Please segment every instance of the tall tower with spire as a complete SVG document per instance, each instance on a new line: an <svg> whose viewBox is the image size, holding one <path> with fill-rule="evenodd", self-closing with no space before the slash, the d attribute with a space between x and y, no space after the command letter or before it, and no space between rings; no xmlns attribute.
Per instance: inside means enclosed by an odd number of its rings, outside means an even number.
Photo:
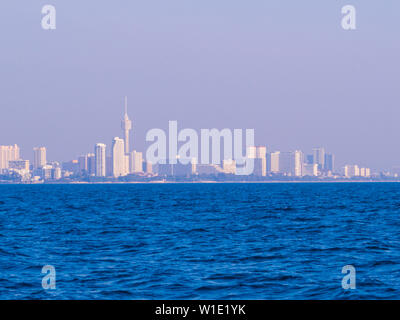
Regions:
<svg viewBox="0 0 400 320"><path fill-rule="evenodd" d="M125 154L129 154L130 152L130 141L129 136L130 138L130 132L132 128L132 121L129 119L127 111L127 97L125 97L125 111L124 118L121 123L121 126L123 130L125 147Z"/></svg>

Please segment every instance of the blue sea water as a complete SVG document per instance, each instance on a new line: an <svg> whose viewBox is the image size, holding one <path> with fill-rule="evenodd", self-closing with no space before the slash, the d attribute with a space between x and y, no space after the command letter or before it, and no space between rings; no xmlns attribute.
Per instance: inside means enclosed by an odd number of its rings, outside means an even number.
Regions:
<svg viewBox="0 0 400 320"><path fill-rule="evenodd" d="M383 299L400 299L400 183L283 183L279 184L143 184L79 185L0 185L0 299ZM342 289L342 268L345 264L356 267L356 290ZM46 264L56 268L56 290L42 289L42 268Z"/></svg>

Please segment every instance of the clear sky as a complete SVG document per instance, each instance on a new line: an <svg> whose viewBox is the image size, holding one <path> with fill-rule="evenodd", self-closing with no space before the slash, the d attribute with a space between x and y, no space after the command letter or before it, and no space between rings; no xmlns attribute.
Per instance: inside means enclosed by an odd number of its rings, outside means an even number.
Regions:
<svg viewBox="0 0 400 320"><path fill-rule="evenodd" d="M255 128L256 144L266 144L269 151L301 149L307 153L315 146L324 146L336 155L338 164L354 163L375 168L388 168L400 164L400 61L400 1L396 0L245 0L101 0L0 0L0 144L20 144L24 158L32 158L32 148L41 144L47 147L49 160L68 160L93 150L94 144L101 141L110 146L113 136L121 136L120 122L122 118L124 95L129 96L129 113L134 125L134 143L137 150L145 151L145 133L152 128L167 128L169 120L178 120L180 128ZM57 8L57 30L47 32L41 28L41 7L50 3ZM341 27L341 7L348 3L357 8L357 31L344 31Z"/></svg>

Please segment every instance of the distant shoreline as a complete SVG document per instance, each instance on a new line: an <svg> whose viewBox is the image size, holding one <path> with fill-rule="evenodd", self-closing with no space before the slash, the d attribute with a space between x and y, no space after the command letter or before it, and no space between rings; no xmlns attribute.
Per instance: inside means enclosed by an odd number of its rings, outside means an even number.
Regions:
<svg viewBox="0 0 400 320"><path fill-rule="evenodd" d="M380 181L362 181L364 180L347 181L343 180L339 181L285 181L272 181L155 181L147 182L143 181L117 182L54 182L32 183L3 182L0 182L0 185L98 185L131 184L194 184L311 184L344 183L400 183L400 181L396 180Z"/></svg>

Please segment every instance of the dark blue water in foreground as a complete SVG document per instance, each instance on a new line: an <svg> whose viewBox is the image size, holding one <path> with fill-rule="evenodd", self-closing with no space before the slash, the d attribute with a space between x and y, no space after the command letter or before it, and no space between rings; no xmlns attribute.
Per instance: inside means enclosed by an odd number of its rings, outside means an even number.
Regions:
<svg viewBox="0 0 400 320"><path fill-rule="evenodd" d="M347 299L400 298L400 184L384 183L335 183L329 184L162 184L114 185L0 185L0 299ZM353 264L357 269L356 290L342 290L342 266ZM56 290L44 290L41 285L42 277L41 270L44 265L53 265L56 269Z"/></svg>

